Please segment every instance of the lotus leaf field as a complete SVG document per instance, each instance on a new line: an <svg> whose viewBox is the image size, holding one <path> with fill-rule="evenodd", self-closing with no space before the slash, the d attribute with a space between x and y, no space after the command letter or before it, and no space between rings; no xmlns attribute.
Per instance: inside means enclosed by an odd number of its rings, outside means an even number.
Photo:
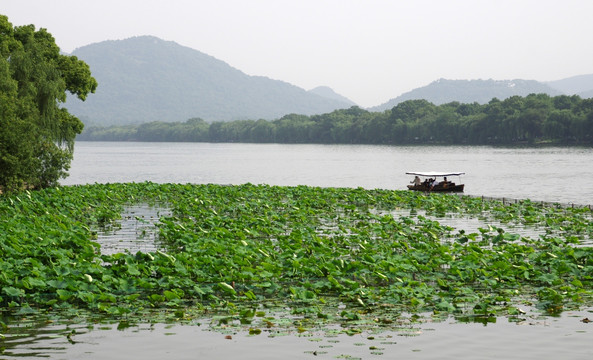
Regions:
<svg viewBox="0 0 593 360"><path fill-rule="evenodd" d="M585 242L593 236L591 209L543 205L527 200L511 204L465 196L426 194L404 191L309 187L305 186L156 184L141 183L70 186L0 196L0 308L4 316L21 317L54 314L64 317L105 318L126 323L138 321L193 321L209 318L215 326L244 326L254 335L267 328L284 327L301 333L321 324L355 332L365 328L390 329L400 318L417 314L487 321L499 317L520 317L526 308L534 308L545 314L558 314L565 310L593 305L593 249ZM102 254L97 240L97 228L115 223L126 206L141 203L156 204L171 210L157 222L159 251L149 252ZM428 217L439 214L469 218L492 219L504 224L536 227L544 232L537 238L524 237L488 224L474 232L454 229ZM420 211L427 216L405 216Z"/></svg>

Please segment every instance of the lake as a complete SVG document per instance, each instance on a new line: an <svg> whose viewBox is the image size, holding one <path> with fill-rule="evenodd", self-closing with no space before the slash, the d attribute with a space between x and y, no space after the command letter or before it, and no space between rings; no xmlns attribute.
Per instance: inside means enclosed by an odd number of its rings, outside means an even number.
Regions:
<svg viewBox="0 0 593 360"><path fill-rule="evenodd" d="M203 325L142 324L119 331L116 325L96 325L76 324L68 326L56 324L31 325L24 322L15 325L13 337L7 337L5 353L0 352L1 359L88 359L99 360L140 359L144 360L237 359L245 360L278 359L446 359L454 360L469 359L526 359L541 360L553 359L590 360L593 356L593 350L591 346L592 324L580 321L585 314L581 312L570 312L560 317L549 317L527 321L513 322L502 320L486 325L475 323L460 323L452 321L416 323L396 331L372 334L363 333L351 336L312 330L302 334L293 333L283 334L265 331L255 337L246 333L222 333L210 330Z"/></svg>
<svg viewBox="0 0 593 360"><path fill-rule="evenodd" d="M164 143L77 142L70 177L60 182L65 185L77 184L151 181L156 182L237 184L306 185L328 187L354 187L392 189L404 189L411 180L406 171L440 170L465 172L460 181L466 184L465 194L483 196L593 205L593 150L577 148L503 148L480 146L422 146L300 145L260 144ZM593 324L582 319L593 317L590 309L567 311L556 317L540 316L527 307L525 319L513 320L499 318L494 324L460 323L451 319L406 324L398 330L375 334L364 333L352 336L326 333L321 329L304 333L280 334L266 331L254 336L245 331L215 332L206 324L141 324L118 330L117 325L39 322L24 317L0 332L0 358L101 359L194 359L198 358L217 359L389 359L393 358L418 359L555 359L559 358L592 359L591 337ZM145 214L131 208L131 217L158 218L156 210ZM106 251L120 251L121 240L114 239Z"/></svg>
<svg viewBox="0 0 593 360"><path fill-rule="evenodd" d="M593 149L552 147L538 148L508 148L481 146L383 146L349 145L188 143L94 142L77 142L69 177L60 182L65 185L74 184L126 182L189 183L297 185L332 187L354 187L390 189L405 189L412 178L404 173L410 171L457 171L467 173L459 179L453 177L452 181L465 183L465 195L482 196L593 205Z"/></svg>

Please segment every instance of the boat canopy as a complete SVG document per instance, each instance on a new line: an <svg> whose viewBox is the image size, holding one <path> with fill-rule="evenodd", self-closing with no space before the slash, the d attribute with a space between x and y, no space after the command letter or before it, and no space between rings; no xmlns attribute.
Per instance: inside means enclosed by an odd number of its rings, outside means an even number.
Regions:
<svg viewBox="0 0 593 360"><path fill-rule="evenodd" d="M454 176L458 176L466 174L463 172L442 172L430 171L426 171L424 172L406 172L406 174L411 175L421 176L428 177L439 177Z"/></svg>

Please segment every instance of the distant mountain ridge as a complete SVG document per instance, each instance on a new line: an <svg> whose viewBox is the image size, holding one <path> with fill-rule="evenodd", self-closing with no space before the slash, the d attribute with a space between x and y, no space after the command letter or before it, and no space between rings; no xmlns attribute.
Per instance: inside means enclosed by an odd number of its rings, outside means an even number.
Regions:
<svg viewBox="0 0 593 360"><path fill-rule="evenodd" d="M356 103L341 95L336 93L334 90L329 87L325 86L320 86L313 89L309 90L310 93L313 93L318 95L324 97L340 101L348 104L351 106L356 106Z"/></svg>
<svg viewBox="0 0 593 360"><path fill-rule="evenodd" d="M489 102L492 98L505 99L512 96L526 96L533 93L544 93L551 96L566 95L578 95L582 98L593 98L593 74L589 75L581 75L555 81L544 82L518 79L510 80L484 80L480 79L474 80L455 80L439 79L426 86L409 91L385 103L368 109L370 111L383 111L392 108L402 102L409 100L423 99L438 105L456 101L463 103L471 103L476 102L482 104Z"/></svg>
<svg viewBox="0 0 593 360"><path fill-rule="evenodd" d="M99 125L142 123L153 121L184 121L191 118L201 118L205 120L274 119L290 113L309 115L324 113L352 106L352 102L344 98L319 95L282 81L259 76L250 76L211 56L176 43L149 36L141 36L123 40L99 42L76 49L72 54L88 63L99 85L95 94L91 94L84 103L70 95L65 105L70 112L81 118L84 122Z"/></svg>
<svg viewBox="0 0 593 360"><path fill-rule="evenodd" d="M593 74L586 75L580 75L567 78L560 80L545 82L550 86L568 95L578 95L584 98L588 98L593 96Z"/></svg>
<svg viewBox="0 0 593 360"><path fill-rule="evenodd" d="M534 93L544 93L554 96L563 94L550 86L534 80L523 80L519 79L509 80L455 80L439 79L426 86L418 88L403 94L381 105L374 107L368 110L375 111L383 111L392 108L398 104L407 100L424 99L437 105L443 104L455 101L462 103L471 103L475 102L483 104L488 102L495 97L501 100L515 95L524 96Z"/></svg>
<svg viewBox="0 0 593 360"><path fill-rule="evenodd" d="M77 49L72 53L89 64L93 75L100 84L96 93L90 95L84 103L70 95L65 106L88 125L115 125L138 124L154 121L173 122L185 121L191 118L201 118L208 121L224 121L248 119L276 119L291 113L306 115L320 114L357 105L328 87L322 86L307 91L289 83L260 76L250 76L220 60L196 50L151 36L141 36L122 40L111 40L88 45ZM576 76L551 82L518 79L512 80L455 80L439 79L425 86L409 91L378 106L366 108L370 111L385 111L406 100L424 99L437 105L454 101L465 103L486 103L495 97L501 100L515 95L524 96L534 93L545 93L551 96L576 94L584 98L593 98L593 74Z"/></svg>

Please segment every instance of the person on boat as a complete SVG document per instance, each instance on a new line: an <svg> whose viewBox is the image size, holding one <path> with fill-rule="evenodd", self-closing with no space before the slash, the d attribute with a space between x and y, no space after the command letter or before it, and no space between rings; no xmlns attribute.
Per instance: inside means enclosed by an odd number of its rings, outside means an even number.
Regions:
<svg viewBox="0 0 593 360"><path fill-rule="evenodd" d="M431 191L437 184L436 178L434 179L431 178L429 181L429 186Z"/></svg>
<svg viewBox="0 0 593 360"><path fill-rule="evenodd" d="M414 186L420 186L422 183L420 178L418 177L420 176L415 176L414 180L412 182Z"/></svg>

